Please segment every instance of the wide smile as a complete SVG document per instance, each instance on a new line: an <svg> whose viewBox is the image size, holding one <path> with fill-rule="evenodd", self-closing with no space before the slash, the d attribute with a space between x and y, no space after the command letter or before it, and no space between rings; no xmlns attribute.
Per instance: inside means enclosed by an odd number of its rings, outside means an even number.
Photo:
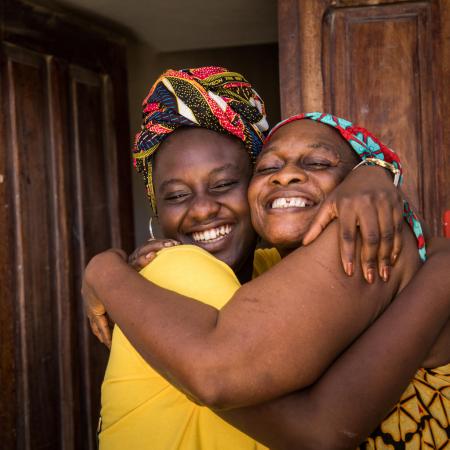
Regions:
<svg viewBox="0 0 450 450"><path fill-rule="evenodd" d="M270 204L271 209L276 209L297 208L303 208L310 207L314 205L314 203L302 197L282 197L274 200L271 205Z"/></svg>
<svg viewBox="0 0 450 450"><path fill-rule="evenodd" d="M308 196L302 193L292 192L287 193L279 192L279 193L270 197L266 204L266 209L271 212L287 212L290 210L295 211L309 209L317 205L317 202L308 195Z"/></svg>
<svg viewBox="0 0 450 450"><path fill-rule="evenodd" d="M229 223L218 226L207 228L189 233L189 235L192 240L194 244L204 248L210 252L221 250L224 246L228 245L228 242L232 235L235 226Z"/></svg>

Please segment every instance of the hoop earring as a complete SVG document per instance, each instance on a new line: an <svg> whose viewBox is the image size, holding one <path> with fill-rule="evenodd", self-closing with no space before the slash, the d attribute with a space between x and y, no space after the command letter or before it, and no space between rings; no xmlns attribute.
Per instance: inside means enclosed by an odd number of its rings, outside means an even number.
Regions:
<svg viewBox="0 0 450 450"><path fill-rule="evenodd" d="M152 215L149 220L149 233L150 237L149 240L153 240L155 239L152 227L152 223L153 217Z"/></svg>

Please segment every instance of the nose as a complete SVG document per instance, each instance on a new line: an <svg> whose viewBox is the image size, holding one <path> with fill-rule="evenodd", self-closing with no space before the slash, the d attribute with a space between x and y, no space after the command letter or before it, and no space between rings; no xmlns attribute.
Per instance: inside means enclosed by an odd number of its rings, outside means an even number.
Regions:
<svg viewBox="0 0 450 450"><path fill-rule="evenodd" d="M299 167L292 164L290 164L285 166L280 170L274 173L271 177L270 182L277 185L287 186L287 185L295 183L303 183L307 181L308 177L306 171Z"/></svg>
<svg viewBox="0 0 450 450"><path fill-rule="evenodd" d="M191 219L199 223L208 221L216 217L220 209L220 204L213 198L207 195L203 195L201 196L197 196L192 202L190 206L190 214Z"/></svg>

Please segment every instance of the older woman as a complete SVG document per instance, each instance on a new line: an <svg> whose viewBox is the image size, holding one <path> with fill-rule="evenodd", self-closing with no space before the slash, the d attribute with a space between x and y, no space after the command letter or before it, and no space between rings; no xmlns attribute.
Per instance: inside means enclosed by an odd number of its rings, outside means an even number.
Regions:
<svg viewBox="0 0 450 450"><path fill-rule="evenodd" d="M340 273L335 226L331 226L317 242L310 246L295 250L274 268L237 291L229 303L220 311L149 284L130 270L116 253L108 253L96 258L87 270L86 280L95 286L95 293L104 300L113 316L120 323L137 347L158 370L191 395L211 406L235 406L257 403L306 386L317 379L330 363L359 333L363 331L409 281L418 266L418 257L414 258L412 238L405 235L407 245L399 258L397 269L387 283L375 280L369 288L356 276L350 278ZM344 138L352 137L356 146L374 154L374 149L361 139L349 123L326 115L310 115L308 121L296 121L284 126L276 132L258 162L255 177L250 190L254 225L268 241L277 245L283 254L289 253L299 243L317 208L337 185L355 163L350 148L332 129L313 121L318 120L328 125L333 121ZM418 352L420 358L432 341L428 333L420 342L421 348L399 368L393 367L392 371L403 370L402 381L414 368ZM411 293L416 311L423 312L421 326L445 322L445 314L437 319ZM438 343L434 361L448 362L448 355L441 351ZM448 303L433 298L437 307L448 314ZM188 278L196 273L195 268L184 268L182 273ZM268 443L271 439L259 428L253 434L262 436ZM410 344L406 338L396 345L403 350ZM98 269L104 261L108 264L108 274ZM348 439L355 439L350 430L344 430ZM398 383L393 381L394 387L388 396L399 389ZM424 268L433 273L431 260ZM394 309L402 303L399 299L390 309ZM118 301L126 296L126 306ZM242 428L251 430L252 426L243 424ZM412 318L401 318L408 324ZM369 136L374 146L380 145ZM393 318L390 310L385 317ZM178 270L171 262L171 270ZM400 332L411 329L405 326ZM384 323L391 323L383 317Z"/></svg>

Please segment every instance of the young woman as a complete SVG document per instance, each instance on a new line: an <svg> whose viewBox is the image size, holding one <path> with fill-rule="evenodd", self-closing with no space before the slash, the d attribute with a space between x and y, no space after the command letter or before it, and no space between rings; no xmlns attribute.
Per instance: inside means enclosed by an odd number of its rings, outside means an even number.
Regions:
<svg viewBox="0 0 450 450"><path fill-rule="evenodd" d="M340 274L338 253L331 250L337 245L336 229L333 225L315 244L295 251L276 267L238 291L229 304L221 312L151 285L129 270L116 253L106 253L92 262L86 273L85 293L89 297L89 279L94 280L95 292L105 301L112 312L155 367L186 391L212 406L222 403L233 406L256 403L305 386L314 381L334 358L379 314L393 295L406 285L419 263L414 262L411 239L407 238L407 247L399 258L399 273L394 272L389 282L374 281L372 287L364 286L357 276L350 278ZM259 186L251 191L255 209L254 222L266 239L279 245L283 252L298 244L318 207L338 184L354 163L349 150L333 133L306 125L294 130L292 123L276 133L260 161ZM360 380L352 378L355 349L368 372L366 380L383 373L368 360L366 349L379 350L380 335L384 344L396 344L399 355L408 355L401 366L392 368L392 385L384 390L384 398L375 397L370 407L385 402L384 407L392 402L431 344L445 318L428 315L430 308L424 309L420 300L421 284L417 292L407 288L382 319L375 325L348 351L331 368L317 386L330 386L330 380L341 380L327 399L342 401L342 391L365 395L372 390L361 389ZM279 399L274 406L238 411L227 418L267 442L278 444L298 439L298 425L273 439L268 430L260 426L268 416L274 430L273 417L281 418L289 400ZM405 333L399 341L390 334L393 316L403 305L408 293L412 297L409 304L424 314L420 326L416 323L415 331L423 338L415 344L415 355L411 356L411 318L406 310L403 318L394 321L403 325L399 333ZM356 424L357 433L344 427L341 439L357 443L361 432L369 431L366 425ZM435 284L431 297L439 311L448 312L448 304L438 298L443 294ZM334 413L305 411L304 416L333 419L335 425L341 423ZM180 228L185 235L204 237L206 232ZM422 270L428 278L435 268L432 259ZM316 435L316 440L308 438L306 445L317 445L317 430L309 430L309 437ZM347 406L339 415L346 420L353 411ZM426 330L432 324L436 329L422 337L418 330ZM103 261L108 261L108 272L99 271ZM383 354L384 362L397 361L389 354ZM281 426L282 430L293 416L288 414ZM218 215L208 205L210 220ZM127 298L126 305L117 304L119 298ZM298 405L302 396L293 394ZM306 141L298 141L298 130ZM164 252L149 268L163 258ZM258 176L252 185L258 186ZM301 301L296 297L302 292ZM338 374L347 376L334 378ZM367 344L372 339L372 347Z"/></svg>

